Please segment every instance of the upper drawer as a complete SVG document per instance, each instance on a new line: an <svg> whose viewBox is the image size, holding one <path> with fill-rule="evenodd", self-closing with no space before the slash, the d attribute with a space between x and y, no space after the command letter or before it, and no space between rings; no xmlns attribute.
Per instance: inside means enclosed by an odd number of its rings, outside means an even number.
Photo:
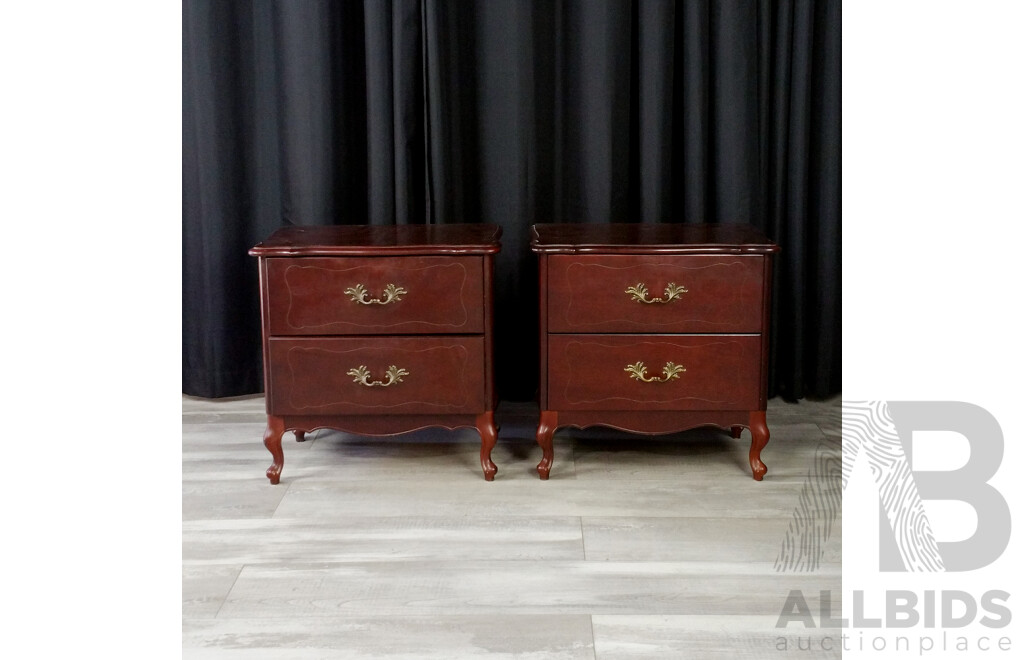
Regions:
<svg viewBox="0 0 1024 660"><path fill-rule="evenodd" d="M411 257L373 258L350 257L267 258L267 302L270 334L275 335L404 334L483 333L483 306L482 257L415 256Z"/></svg>
<svg viewBox="0 0 1024 660"><path fill-rule="evenodd" d="M693 256L621 255L550 255L548 265L548 320L550 332L608 332L711 333L728 332L761 333L764 256L697 255Z"/></svg>

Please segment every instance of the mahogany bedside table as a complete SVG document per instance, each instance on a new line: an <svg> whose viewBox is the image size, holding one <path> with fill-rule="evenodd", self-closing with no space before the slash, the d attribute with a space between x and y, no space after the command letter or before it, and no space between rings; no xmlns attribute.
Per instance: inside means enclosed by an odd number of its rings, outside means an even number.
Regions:
<svg viewBox="0 0 1024 660"><path fill-rule="evenodd" d="M547 479L553 462L552 435L559 426L584 427L599 425L646 434L674 432L709 424L730 430L737 439L744 427L751 430L750 464L754 480L761 480L767 470L759 455L770 438L765 416L769 318L772 260L779 247L750 225L617 224L535 224L531 246L539 258L540 306L540 419L536 437L544 455L537 469L541 479Z"/></svg>
<svg viewBox="0 0 1024 660"><path fill-rule="evenodd" d="M283 463L282 434L291 429L299 442L312 429L329 428L365 435L391 435L432 426L450 428L475 427L481 435L480 458L485 480L492 481L497 470L489 455L497 440L493 414L496 404L493 367L493 255L500 250L500 226L480 224L285 227L248 252L259 259L264 370L268 424L264 442L274 459L266 474L273 485L279 483Z"/></svg>

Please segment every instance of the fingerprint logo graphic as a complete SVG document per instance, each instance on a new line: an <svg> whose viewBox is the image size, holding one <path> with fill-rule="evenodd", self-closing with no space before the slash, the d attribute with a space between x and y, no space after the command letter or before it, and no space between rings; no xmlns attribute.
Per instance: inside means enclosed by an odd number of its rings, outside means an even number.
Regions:
<svg viewBox="0 0 1024 660"><path fill-rule="evenodd" d="M843 402L842 427L843 446L841 463L842 487L844 491L859 456L864 455L879 493L882 508L894 533L894 540L906 571L917 572L943 572L945 567L904 449L886 402ZM775 564L776 571L811 571L819 566L824 546L841 511L841 498L835 487L840 462L835 451L819 448Z"/></svg>
<svg viewBox="0 0 1024 660"><path fill-rule="evenodd" d="M883 509L893 530L897 549L908 572L942 572L945 568L908 460L885 401L868 402L844 402L843 407L843 484L844 490L857 458L863 451L879 493Z"/></svg>
<svg viewBox="0 0 1024 660"><path fill-rule="evenodd" d="M815 458L801 493L774 567L777 572L800 571L814 571L819 567L825 546L839 517L841 510L841 492L838 486L842 469L839 447L820 443L816 450Z"/></svg>

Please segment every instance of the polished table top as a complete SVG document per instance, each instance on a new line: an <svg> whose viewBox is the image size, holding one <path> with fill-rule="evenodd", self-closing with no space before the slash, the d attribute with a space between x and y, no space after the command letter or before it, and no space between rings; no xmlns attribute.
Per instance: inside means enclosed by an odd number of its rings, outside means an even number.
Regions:
<svg viewBox="0 0 1024 660"><path fill-rule="evenodd" d="M333 256L443 254L493 254L500 250L501 227L491 224L453 224L421 225L359 225L297 226L283 227L248 252L253 256Z"/></svg>
<svg viewBox="0 0 1024 660"><path fill-rule="evenodd" d="M759 230L748 224L693 224L671 223L646 224L636 223L570 224L537 224L533 226L531 247L537 253L565 253L610 252L641 254L700 252L705 253L750 253L761 254L777 252L780 248Z"/></svg>

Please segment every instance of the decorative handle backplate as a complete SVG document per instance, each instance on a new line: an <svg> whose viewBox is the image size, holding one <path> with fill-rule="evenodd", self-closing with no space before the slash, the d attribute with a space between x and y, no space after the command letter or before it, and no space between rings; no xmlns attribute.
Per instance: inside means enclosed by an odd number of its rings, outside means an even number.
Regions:
<svg viewBox="0 0 1024 660"><path fill-rule="evenodd" d="M662 370L664 377L647 377L646 373L647 369L642 361L639 361L634 364L629 365L623 370L630 373L630 378L639 380L646 383L655 382L666 382L673 379L679 378L679 373L687 370L683 367L672 362L667 362Z"/></svg>
<svg viewBox="0 0 1024 660"><path fill-rule="evenodd" d="M663 298L648 298L649 293L645 284L641 282L626 289L625 292L632 295L632 300L638 302L648 304L660 303L663 304L678 298L684 293L689 292L684 286L678 286L674 283L668 283L665 289Z"/></svg>
<svg viewBox="0 0 1024 660"><path fill-rule="evenodd" d="M386 374L386 382L382 381L370 381L371 375L369 369L364 365L360 365L359 367L351 369L346 374L354 377L354 382L370 387L377 387L375 386L387 387L393 384L402 382L402 376L408 376L409 372L403 368L399 368L393 365L388 368Z"/></svg>
<svg viewBox="0 0 1024 660"><path fill-rule="evenodd" d="M351 300L361 304L369 305L378 304L383 305L401 300L401 296L409 292L402 287L394 284L387 284L381 298L374 298L370 297L364 285L360 284L345 289L345 293L351 296Z"/></svg>

